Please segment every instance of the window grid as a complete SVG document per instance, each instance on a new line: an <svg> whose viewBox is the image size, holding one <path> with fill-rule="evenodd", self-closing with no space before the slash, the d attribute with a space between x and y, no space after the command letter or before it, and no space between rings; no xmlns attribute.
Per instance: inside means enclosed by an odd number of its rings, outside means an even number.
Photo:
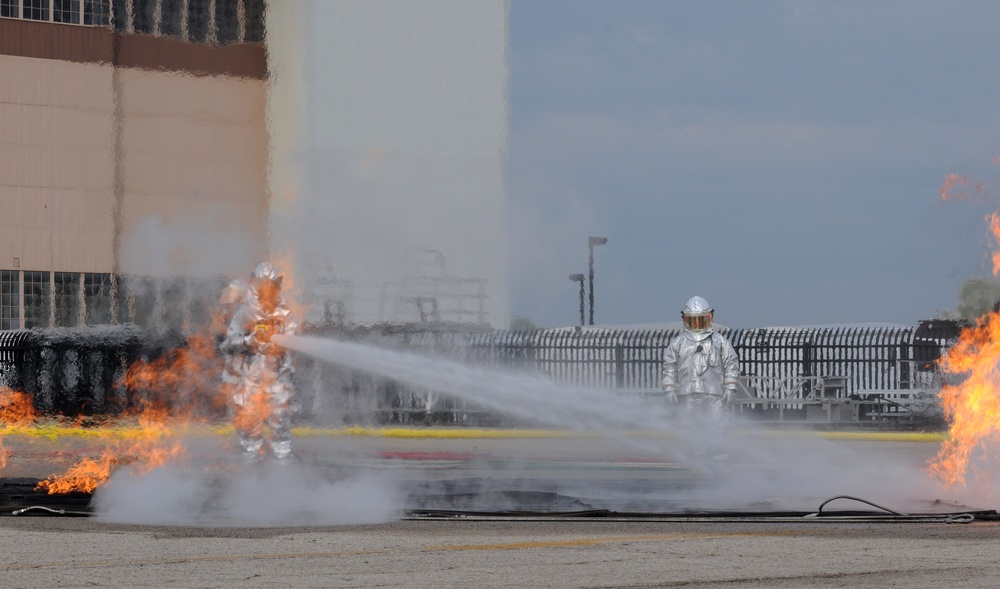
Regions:
<svg viewBox="0 0 1000 589"><path fill-rule="evenodd" d="M19 0L0 0L0 17L15 18L20 18L20 5Z"/></svg>
<svg viewBox="0 0 1000 589"><path fill-rule="evenodd" d="M54 272L53 277L53 289L55 316L55 326L62 327L73 327L79 325L81 316L80 293L80 277L79 273L61 272Z"/></svg>
<svg viewBox="0 0 1000 589"><path fill-rule="evenodd" d="M53 22L61 23L80 24L80 0L53 0Z"/></svg>
<svg viewBox="0 0 1000 589"><path fill-rule="evenodd" d="M265 37L265 0L0 0L0 17L14 18L93 26L109 26L120 31L161 36L174 36L192 42L220 44L249 42L262 43Z"/></svg>
<svg viewBox="0 0 1000 589"><path fill-rule="evenodd" d="M84 304L86 311L86 324L91 325L111 323L111 279L109 274L85 273L83 277L84 299Z"/></svg>
<svg viewBox="0 0 1000 589"><path fill-rule="evenodd" d="M44 328L50 325L52 298L50 276L50 272L25 271L23 275L24 285L24 322L25 328Z"/></svg>
<svg viewBox="0 0 1000 589"><path fill-rule="evenodd" d="M110 26L111 4L111 0L84 0L83 5L83 24L87 25L106 26Z"/></svg>
<svg viewBox="0 0 1000 589"><path fill-rule="evenodd" d="M20 329L19 310L19 271L0 271L0 330L13 330Z"/></svg>
<svg viewBox="0 0 1000 589"><path fill-rule="evenodd" d="M34 20L49 21L49 0L22 0L22 19Z"/></svg>

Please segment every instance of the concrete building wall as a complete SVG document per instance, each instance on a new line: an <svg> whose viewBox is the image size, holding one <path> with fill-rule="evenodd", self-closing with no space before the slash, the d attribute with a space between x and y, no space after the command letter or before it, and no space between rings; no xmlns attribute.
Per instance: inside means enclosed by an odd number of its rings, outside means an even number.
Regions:
<svg viewBox="0 0 1000 589"><path fill-rule="evenodd" d="M113 132L112 68L108 65L84 64L56 60L0 55L0 268L90 272L111 272L113 265L112 239L114 198L113 191Z"/></svg>
<svg viewBox="0 0 1000 589"><path fill-rule="evenodd" d="M121 217L122 245L120 269L123 273L156 276L223 276L248 273L266 253L268 197L267 182L268 143L265 122L265 84L262 80L215 76L197 76L140 69L123 69L120 73L122 112L121 152L123 193Z"/></svg>

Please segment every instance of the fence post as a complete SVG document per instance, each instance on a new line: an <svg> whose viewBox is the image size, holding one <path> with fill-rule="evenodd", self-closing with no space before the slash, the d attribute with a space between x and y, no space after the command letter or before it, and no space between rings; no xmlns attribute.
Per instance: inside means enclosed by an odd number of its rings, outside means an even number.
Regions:
<svg viewBox="0 0 1000 589"><path fill-rule="evenodd" d="M912 383L910 379L911 367L911 345L907 342L900 344L899 363L900 372L899 375L899 389L908 389L912 388Z"/></svg>
<svg viewBox="0 0 1000 589"><path fill-rule="evenodd" d="M624 348L622 342L616 341L614 352L615 372L615 385L618 390L624 388L625 376Z"/></svg>

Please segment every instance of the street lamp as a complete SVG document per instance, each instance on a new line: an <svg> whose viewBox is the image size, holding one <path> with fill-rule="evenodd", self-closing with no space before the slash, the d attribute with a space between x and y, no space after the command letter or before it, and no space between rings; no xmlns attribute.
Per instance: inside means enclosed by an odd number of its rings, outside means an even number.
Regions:
<svg viewBox="0 0 1000 589"><path fill-rule="evenodd" d="M584 283L585 275L577 273L569 275L569 280L580 283L580 305L579 309L580 313L580 322L581 328L585 323L585 305L584 300L585 294Z"/></svg>
<svg viewBox="0 0 1000 589"><path fill-rule="evenodd" d="M607 244L607 237L591 236L588 238L589 258L589 302L590 306L589 321L590 326L594 324L594 247Z"/></svg>

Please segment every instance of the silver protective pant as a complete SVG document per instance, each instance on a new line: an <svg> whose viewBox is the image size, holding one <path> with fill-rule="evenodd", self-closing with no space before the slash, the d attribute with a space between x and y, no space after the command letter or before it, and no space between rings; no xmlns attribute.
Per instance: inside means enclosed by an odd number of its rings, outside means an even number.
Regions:
<svg viewBox="0 0 1000 589"><path fill-rule="evenodd" d="M233 398L237 415L235 423L241 449L246 459L255 460L268 455L280 460L290 457L292 449L290 397L292 392L290 379L280 371L280 359L261 354L254 354L243 364Z"/></svg>

